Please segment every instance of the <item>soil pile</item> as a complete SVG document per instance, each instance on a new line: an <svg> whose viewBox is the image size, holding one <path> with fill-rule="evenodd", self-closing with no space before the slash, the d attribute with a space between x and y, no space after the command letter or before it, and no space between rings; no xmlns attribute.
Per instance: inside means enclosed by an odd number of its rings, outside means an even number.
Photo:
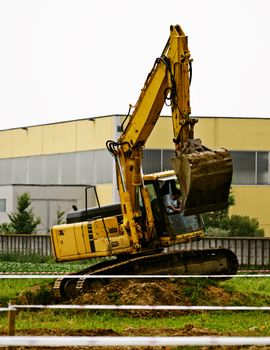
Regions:
<svg viewBox="0 0 270 350"><path fill-rule="evenodd" d="M99 288L87 292L71 300L60 300L55 298L53 294L53 284L33 287L21 292L17 299L17 303L22 304L45 304L60 303L86 305L84 304L113 305L202 305L235 305L236 301L238 305L247 303L247 296L236 292L227 291L217 280L203 278L189 279L180 279L173 278L169 279L155 279L151 280L137 279L131 280L125 279L121 280L115 279L109 283Z"/></svg>
<svg viewBox="0 0 270 350"><path fill-rule="evenodd" d="M108 284L97 290L91 291L74 299L73 302L79 304L105 304L128 305L228 305L236 298L240 298L243 296L232 294L227 291L215 281L203 278L194 280L172 279L156 280L115 280Z"/></svg>

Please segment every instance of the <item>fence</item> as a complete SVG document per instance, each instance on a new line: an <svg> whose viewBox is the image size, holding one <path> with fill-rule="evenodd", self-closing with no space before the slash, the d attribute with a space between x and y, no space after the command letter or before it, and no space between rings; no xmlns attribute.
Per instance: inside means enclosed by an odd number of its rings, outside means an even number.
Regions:
<svg viewBox="0 0 270 350"><path fill-rule="evenodd" d="M52 256L52 251L50 239L50 235L18 235L10 234L6 235L2 234L0 236L0 253L17 253L25 255L34 254L42 256Z"/></svg>
<svg viewBox="0 0 270 350"><path fill-rule="evenodd" d="M249 238L245 237L237 238L214 238L204 238L203 240L179 245L175 245L172 249L178 250L183 249L202 249L224 247L230 249L235 252L238 258L240 266L249 266L270 267L270 238L267 237L263 238ZM36 254L42 256L50 256L53 254L49 235L0 235L0 251L3 253L18 253L26 255L31 254Z"/></svg>
<svg viewBox="0 0 270 350"><path fill-rule="evenodd" d="M195 306L173 305L73 305L62 304L54 305L16 305L11 302L7 308L0 308L0 311L8 311L8 336L0 336L0 347L7 346L7 349L15 349L16 346L41 346L39 347L50 346L58 347L67 346L126 346L190 346L270 346L270 336L174 336L81 336L16 336L16 328L15 324L16 312L19 309L37 310L38 309L58 309L97 310L183 310L190 311L197 310L212 311L216 310L245 311L270 311L270 306L260 306L256 307L248 306ZM21 278L21 276L8 275L1 275L0 278ZM246 275L246 277L257 278L259 275ZM87 276L90 278L104 278L101 276ZM187 278L196 276L175 276L181 278ZM232 276L234 278L242 278L242 275ZM124 276L113 276L118 279ZM32 278L32 274L24 277ZM159 276L146 276L150 278ZM266 275L263 277L269 277L270 275ZM135 276L125 276L130 278ZM45 276L39 276L41 279ZM223 278L223 276L218 277Z"/></svg>
<svg viewBox="0 0 270 350"><path fill-rule="evenodd" d="M199 249L218 248L220 247L227 248L233 251L237 256L240 266L245 267L245 266L249 267L256 266L264 268L270 266L270 238L267 237L263 238L250 238L246 237L232 238L234 237L224 238L213 237L209 238L205 238L199 241L177 245L173 248L178 250L181 249Z"/></svg>

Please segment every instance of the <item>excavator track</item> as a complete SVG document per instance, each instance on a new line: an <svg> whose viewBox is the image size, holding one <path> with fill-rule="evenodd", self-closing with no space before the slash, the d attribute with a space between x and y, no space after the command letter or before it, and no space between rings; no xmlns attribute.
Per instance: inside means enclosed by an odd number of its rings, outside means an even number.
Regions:
<svg viewBox="0 0 270 350"><path fill-rule="evenodd" d="M73 298L81 294L101 287L111 282L110 275L175 275L179 274L184 275L233 275L237 273L238 267L238 261L236 256L231 250L220 248L216 249L188 250L176 252L162 253L158 252L153 254L135 256L129 259L121 260L117 259L105 261L101 263L92 266L76 273L76 275L80 275L79 279L65 277L57 279L54 286L54 295L59 298ZM87 278L88 275L108 275L108 277L101 278ZM85 278L80 276L85 274Z"/></svg>

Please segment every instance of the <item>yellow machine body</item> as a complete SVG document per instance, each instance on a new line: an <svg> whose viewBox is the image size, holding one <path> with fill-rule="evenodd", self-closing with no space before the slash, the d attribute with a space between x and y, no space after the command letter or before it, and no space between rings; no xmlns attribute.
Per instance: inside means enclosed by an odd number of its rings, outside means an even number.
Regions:
<svg viewBox="0 0 270 350"><path fill-rule="evenodd" d="M118 223L116 217L109 217L107 218L94 220L91 222L85 222L70 224L57 225L52 227L51 232L51 238L55 260L58 261L70 261L109 256L116 255L123 253L127 253L132 251L129 238L126 233L120 233ZM106 235L106 230L108 233L108 238Z"/></svg>
<svg viewBox="0 0 270 350"><path fill-rule="evenodd" d="M192 61L188 46L188 39L180 25L170 26L170 36L160 57L156 59L154 66L148 75L137 102L132 113L122 122L122 133L117 141L108 140L106 145L115 160L116 176L121 208L115 215L105 216L101 207L98 219L93 216L76 223L52 227L51 234L56 261L73 260L104 256L135 254L158 248L199 239L203 236L203 226L200 219L200 213L208 211L222 209L227 206L232 174L232 160L227 150L212 151L203 146L199 139L194 139L194 127L198 120L190 117L191 111L189 90L191 78L191 65ZM144 176L142 169L143 152L145 144L157 121L165 103L171 106L172 116L172 125L174 137L172 141L175 146L174 170L169 173L159 173L152 176ZM175 187L175 183L167 178L171 176L177 178L182 194L182 211L180 215L170 216L166 214L162 197L164 192L169 194L168 183Z"/></svg>
<svg viewBox="0 0 270 350"><path fill-rule="evenodd" d="M191 251L165 252L162 248L201 239L204 235L204 231L201 213L227 207L232 174L232 161L228 151L222 149L213 151L202 145L201 139L194 139L194 127L198 120L190 117L191 113L189 89L191 78L192 61L188 46L188 39L179 25L170 26L170 36L160 57L156 59L153 67L148 75L137 102L131 114L126 117L121 126L122 132L118 140L108 140L105 145L115 161L116 180L120 203L101 207L95 189L97 208L87 208L69 216L66 225L54 226L51 230L52 244L56 261L70 261L100 257L116 257L116 259L106 259L100 263L82 270L82 274L168 274L173 273L210 274L214 273L235 274L238 267L237 257L229 249L207 249ZM142 168L143 151L147 140L160 116L164 104L171 105L173 136L172 142L175 146L174 171L144 175ZM92 288L96 283L83 278L74 279L64 278L55 282L54 290L57 296L71 297ZM180 196L176 207L167 201L175 201L176 195Z"/></svg>
<svg viewBox="0 0 270 350"><path fill-rule="evenodd" d="M123 227L123 216L120 211L114 216L105 217L76 223L68 223L51 227L51 238L55 260L60 262L111 256L120 256L124 254L132 254L137 253L133 248L132 236ZM168 215L163 201L164 189L165 185L170 181L170 186L178 186L178 182L175 175L174 171L164 171L166 172L155 173L144 176L145 185L150 199L149 203L150 208L144 208L144 212L153 211L153 219L155 222L155 230L158 235L158 243L156 247L163 248L168 247L174 244L179 244L201 239L204 235L203 224L199 216L188 216L184 217L183 214L175 215ZM149 240L153 240L151 236L147 237L146 232L141 232L141 237L144 236ZM104 215L102 207L100 209L100 216ZM167 185L167 195L171 189ZM141 198L141 206L143 206L143 202ZM154 209L154 203L158 204ZM183 225L180 228L179 224ZM158 213L156 210L158 206Z"/></svg>

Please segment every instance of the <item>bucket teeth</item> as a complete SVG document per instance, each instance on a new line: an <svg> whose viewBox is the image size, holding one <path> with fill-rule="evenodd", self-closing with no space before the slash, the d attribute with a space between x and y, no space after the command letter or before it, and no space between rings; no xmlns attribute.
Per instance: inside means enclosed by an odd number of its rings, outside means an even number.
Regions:
<svg viewBox="0 0 270 350"><path fill-rule="evenodd" d="M182 201L184 215L189 215L212 211L221 210L227 208L228 204L228 200L232 178L232 160L228 151L224 149L219 149L214 151L210 150L200 152L196 152L188 154L184 154L172 159L173 164L176 175L179 181L183 196Z"/></svg>

